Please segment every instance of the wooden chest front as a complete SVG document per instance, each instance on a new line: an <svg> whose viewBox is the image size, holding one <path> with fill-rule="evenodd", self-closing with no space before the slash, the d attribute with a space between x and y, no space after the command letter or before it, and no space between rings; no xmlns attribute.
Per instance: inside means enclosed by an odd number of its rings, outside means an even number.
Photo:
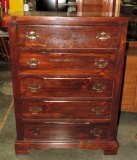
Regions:
<svg viewBox="0 0 137 160"><path fill-rule="evenodd" d="M49 148L72 148L103 149L105 154L116 154L118 146L116 139L118 110L120 102L120 96L124 57L124 49L126 28L127 22L122 22L117 18L113 19L109 18L106 22L104 17L93 18L91 17L64 17L56 17L56 22L53 17L43 17L38 20L29 18L28 17L23 20L17 19L17 23L10 23L10 34L12 57L13 69L12 67L16 117L17 129L17 139L15 145L16 153L27 153L32 148L44 149Z"/></svg>

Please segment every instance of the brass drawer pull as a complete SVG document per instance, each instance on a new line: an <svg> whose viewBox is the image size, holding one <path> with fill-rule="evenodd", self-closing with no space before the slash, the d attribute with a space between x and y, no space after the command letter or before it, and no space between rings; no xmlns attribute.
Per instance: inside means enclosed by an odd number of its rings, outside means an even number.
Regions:
<svg viewBox="0 0 137 160"><path fill-rule="evenodd" d="M28 89L32 92L38 92L36 91L42 87L38 84L32 83L34 84L28 84Z"/></svg>
<svg viewBox="0 0 137 160"><path fill-rule="evenodd" d="M108 61L106 60L101 59L97 61L95 61L94 65L95 63L95 67L96 66L99 68L104 68L108 65Z"/></svg>
<svg viewBox="0 0 137 160"><path fill-rule="evenodd" d="M39 38L39 36L36 32L32 31L30 32L26 32L26 33L25 37L30 40L37 40L35 39Z"/></svg>
<svg viewBox="0 0 137 160"><path fill-rule="evenodd" d="M37 136L35 135L40 135L40 129L38 128L32 128L31 130L30 128L30 132L34 133L33 134L33 135Z"/></svg>
<svg viewBox="0 0 137 160"><path fill-rule="evenodd" d="M93 86L93 91L94 89L97 93L101 93L106 89L106 85L100 84L96 84L94 85Z"/></svg>
<svg viewBox="0 0 137 160"><path fill-rule="evenodd" d="M104 111L105 110L100 107L95 107L91 109L92 113L95 113L95 115L101 115Z"/></svg>
<svg viewBox="0 0 137 160"><path fill-rule="evenodd" d="M41 107L33 106L35 107L30 107L29 110L31 113L35 115L40 113L41 111L42 113L42 108Z"/></svg>
<svg viewBox="0 0 137 160"><path fill-rule="evenodd" d="M94 134L92 135L96 137L99 136L102 132L103 131L97 128L93 128L95 129L91 129L90 132L92 134Z"/></svg>
<svg viewBox="0 0 137 160"><path fill-rule="evenodd" d="M96 36L96 38L97 38L101 41L105 41L109 39L110 37L107 33L103 32Z"/></svg>
<svg viewBox="0 0 137 160"><path fill-rule="evenodd" d="M27 62L27 63L30 67L31 68L35 68L39 65L37 64L40 64L40 61L36 60L38 59L33 58L32 59Z"/></svg>

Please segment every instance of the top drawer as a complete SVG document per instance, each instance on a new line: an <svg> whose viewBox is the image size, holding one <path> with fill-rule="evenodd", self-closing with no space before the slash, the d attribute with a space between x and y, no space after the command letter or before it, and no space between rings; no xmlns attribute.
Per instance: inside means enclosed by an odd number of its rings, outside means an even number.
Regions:
<svg viewBox="0 0 137 160"><path fill-rule="evenodd" d="M51 25L18 25L18 45L23 49L24 47L30 49L39 48L39 47L44 49L47 48L58 48L56 49L65 48L71 48L69 49L78 48L116 48L118 44L118 26L107 26L103 25L99 26L71 26Z"/></svg>

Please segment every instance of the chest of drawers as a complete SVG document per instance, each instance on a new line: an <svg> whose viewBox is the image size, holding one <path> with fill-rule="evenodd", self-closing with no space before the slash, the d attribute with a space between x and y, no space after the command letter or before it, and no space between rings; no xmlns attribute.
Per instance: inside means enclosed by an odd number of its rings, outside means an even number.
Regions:
<svg viewBox="0 0 137 160"><path fill-rule="evenodd" d="M120 104L120 100L122 81L124 58L124 51L126 39L126 34L128 19L123 17L106 16L102 14L81 16L71 15L67 16L66 13L54 13L36 12L32 13L29 12L7 17L9 24L9 32L12 62L13 86L14 93L15 111L17 131L17 138L15 144L15 150L17 154L27 154L31 148L41 149L56 148L81 148L94 150L95 149L100 149L104 150L104 154L117 154L118 144L116 138L117 130L118 112Z"/></svg>

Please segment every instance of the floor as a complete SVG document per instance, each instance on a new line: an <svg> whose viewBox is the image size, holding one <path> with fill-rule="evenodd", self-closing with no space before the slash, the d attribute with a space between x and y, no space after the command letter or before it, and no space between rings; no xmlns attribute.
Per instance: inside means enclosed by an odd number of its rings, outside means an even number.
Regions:
<svg viewBox="0 0 137 160"><path fill-rule="evenodd" d="M0 62L0 93L5 93L7 95L13 95L12 87L11 72L11 64L7 62L1 61Z"/></svg>
<svg viewBox="0 0 137 160"><path fill-rule="evenodd" d="M136 160L137 158L137 140L135 136L137 132L137 113L121 112L119 121L117 138L119 143L119 147L118 154L116 155L109 155L105 156L101 150L92 151L81 149L58 149L40 150L32 149L28 155L16 155L14 149L14 142L16 138L15 116L14 113L13 95L12 88L10 65L6 63L0 62L0 159L3 160L57 160Z"/></svg>

